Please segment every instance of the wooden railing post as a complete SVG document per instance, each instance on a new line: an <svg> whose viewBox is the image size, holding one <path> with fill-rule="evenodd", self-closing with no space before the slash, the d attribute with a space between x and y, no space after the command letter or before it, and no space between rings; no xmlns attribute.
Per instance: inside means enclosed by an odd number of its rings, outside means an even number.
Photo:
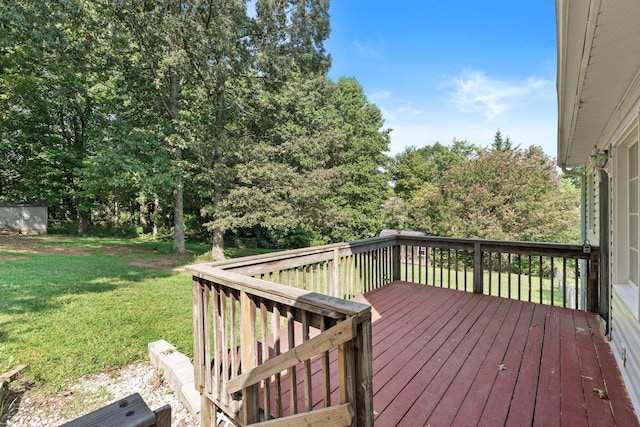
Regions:
<svg viewBox="0 0 640 427"><path fill-rule="evenodd" d="M588 260L587 276L586 303L586 310L590 312L597 313L599 310L599 263L598 251L592 251Z"/></svg>
<svg viewBox="0 0 640 427"><path fill-rule="evenodd" d="M359 427L368 427L373 426L374 415L373 410L373 401L372 378L373 374L372 367L372 330L370 312L368 318L359 323L357 327L357 333L355 347L355 353L356 369L355 368L356 399L354 405L356 411L355 424Z"/></svg>
<svg viewBox="0 0 640 427"><path fill-rule="evenodd" d="M331 263L330 289L330 295L339 298L342 297L338 295L339 291L339 287L338 283L339 279L339 253L338 249L333 249L333 257Z"/></svg>
<svg viewBox="0 0 640 427"><path fill-rule="evenodd" d="M246 292L242 291L240 295L241 319L241 360L243 373L249 372L256 367L258 362L256 345L257 341L256 332L256 305ZM259 421L259 408L258 385L252 385L243 389L242 418L243 424L251 424ZM227 349L222 350L227 352Z"/></svg>
<svg viewBox="0 0 640 427"><path fill-rule="evenodd" d="M481 294L483 293L483 256L481 244L479 241L474 244L474 253L473 276L473 292Z"/></svg>
<svg viewBox="0 0 640 427"><path fill-rule="evenodd" d="M398 282L401 278L401 250L400 245L396 242L393 247L392 255L393 257L392 263L393 265L393 280Z"/></svg>

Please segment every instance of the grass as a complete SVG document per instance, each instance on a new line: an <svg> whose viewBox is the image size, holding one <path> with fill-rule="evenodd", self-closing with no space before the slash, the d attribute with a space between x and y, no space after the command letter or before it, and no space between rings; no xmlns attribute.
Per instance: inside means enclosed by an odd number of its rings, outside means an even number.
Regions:
<svg viewBox="0 0 640 427"><path fill-rule="evenodd" d="M146 358L148 343L160 339L169 341L185 354L192 355L192 301L190 276L177 268L207 257L208 245L189 244L187 255L171 254L171 242L142 241L133 239L56 236L0 236L0 372L10 369L11 365L26 364L30 367L22 374L22 379L45 392L54 392L62 389L82 376L119 367ZM240 256L257 252L233 250L226 255Z"/></svg>

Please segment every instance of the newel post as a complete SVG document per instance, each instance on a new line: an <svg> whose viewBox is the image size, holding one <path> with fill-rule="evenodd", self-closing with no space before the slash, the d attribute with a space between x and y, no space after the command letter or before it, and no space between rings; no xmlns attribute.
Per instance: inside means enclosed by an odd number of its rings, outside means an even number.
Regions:
<svg viewBox="0 0 640 427"><path fill-rule="evenodd" d="M588 268L586 304L586 310L590 312L597 313L599 310L599 256L598 251L592 251L588 260Z"/></svg>
<svg viewBox="0 0 640 427"><path fill-rule="evenodd" d="M400 246L396 240L396 242L393 247L392 255L393 259L392 261L393 269L393 281L397 281L401 280L401 253Z"/></svg>
<svg viewBox="0 0 640 427"><path fill-rule="evenodd" d="M481 244L479 241L474 244L474 252L473 275L473 293L483 294L483 254Z"/></svg>
<svg viewBox="0 0 640 427"><path fill-rule="evenodd" d="M356 393L354 405L356 412L356 425L359 427L372 427L374 419L373 400L373 384L372 379L373 375L372 364L372 330L371 315L369 311L363 320L357 325L357 335L354 348L356 364L355 373Z"/></svg>

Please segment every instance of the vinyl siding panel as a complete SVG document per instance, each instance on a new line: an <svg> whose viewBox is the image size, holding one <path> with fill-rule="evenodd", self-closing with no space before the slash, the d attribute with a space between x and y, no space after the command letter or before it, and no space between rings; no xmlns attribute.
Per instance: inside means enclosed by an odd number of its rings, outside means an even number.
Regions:
<svg viewBox="0 0 640 427"><path fill-rule="evenodd" d="M621 295L614 286L612 294L612 311L611 346L631 400L636 410L640 407L640 342L637 337L640 337L640 325L624 300L625 296Z"/></svg>

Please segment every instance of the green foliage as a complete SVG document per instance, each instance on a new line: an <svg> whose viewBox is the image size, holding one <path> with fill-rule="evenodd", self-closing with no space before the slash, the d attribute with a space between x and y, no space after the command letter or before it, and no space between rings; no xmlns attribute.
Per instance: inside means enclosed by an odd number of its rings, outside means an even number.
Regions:
<svg viewBox="0 0 640 427"><path fill-rule="evenodd" d="M431 234L462 237L533 241L576 242L579 238L579 192L569 181L560 179L553 161L542 153L540 148L532 147L527 150L493 150L482 153L476 158L453 168L443 176L436 187L425 188L418 198L419 202L414 207L413 214L418 228Z"/></svg>
<svg viewBox="0 0 640 427"><path fill-rule="evenodd" d="M367 100L360 85L353 79L341 79L335 84L321 74L305 75L292 73L288 84L275 93L263 87L261 105L267 113L259 117L249 125L258 136L244 141L243 149L238 152L233 170L235 180L223 202L224 211L215 224L220 228L233 231L252 229L277 247L306 245L310 242L325 243L332 241L349 240L377 234L382 227L379 208L385 198L388 187L386 174L380 171L386 166L387 158L384 154L388 146L388 131L381 128L383 124L380 111Z"/></svg>
<svg viewBox="0 0 640 427"><path fill-rule="evenodd" d="M255 16L248 14L246 0L218 2L192 1L147 2L142 1L89 2L85 0L41 1L18 0L6 3L0 18L0 152L0 201L33 199L49 201L51 219L63 223L78 221L79 232L88 232L87 227L134 228L147 232L173 229L177 250L183 234L216 236L239 229L268 230L276 244L305 235L304 240L325 241L375 234L381 222L376 214L387 180L380 171L385 164L388 139L379 110L365 99L361 86L352 78L333 83L326 77L331 61L323 45L330 32L328 0L255 1Z"/></svg>
<svg viewBox="0 0 640 427"><path fill-rule="evenodd" d="M406 148L403 152L397 155L391 165L392 177L395 184L395 193L406 199L411 199L418 192L424 191L423 186L428 183L436 183L451 167L461 165L476 156L479 149L466 141L454 140L451 146L445 146L439 143L421 148L411 147Z"/></svg>
<svg viewBox="0 0 640 427"><path fill-rule="evenodd" d="M514 146L513 143L509 137L504 138L501 131L497 129L491 148L492 150L497 151L503 152L513 150L517 150L520 146Z"/></svg>

